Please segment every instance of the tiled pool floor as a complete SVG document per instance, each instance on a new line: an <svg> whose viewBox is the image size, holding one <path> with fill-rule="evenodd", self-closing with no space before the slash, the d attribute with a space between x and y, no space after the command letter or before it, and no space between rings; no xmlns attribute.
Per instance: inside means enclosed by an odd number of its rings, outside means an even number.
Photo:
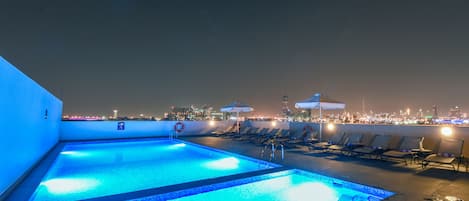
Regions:
<svg viewBox="0 0 469 201"><path fill-rule="evenodd" d="M361 159L333 154L323 154L314 153L306 154L294 149L286 151L284 161L277 159L275 162L289 167L302 169L321 174L367 185L379 187L398 193L389 199L402 201L409 200L415 201L427 199L437 195L443 198L446 196L455 196L469 201L469 173L463 172L455 173L447 169L431 168L423 170L417 164L406 166L402 163L397 163L385 161ZM187 137L182 139L192 142L256 158L260 158L260 152L262 147L256 146L250 143L217 137Z"/></svg>

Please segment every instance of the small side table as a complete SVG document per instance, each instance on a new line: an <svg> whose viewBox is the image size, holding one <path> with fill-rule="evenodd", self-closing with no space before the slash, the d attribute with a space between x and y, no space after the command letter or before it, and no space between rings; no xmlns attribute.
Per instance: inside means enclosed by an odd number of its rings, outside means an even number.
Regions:
<svg viewBox="0 0 469 201"><path fill-rule="evenodd" d="M412 152L415 153L415 159L417 159L421 161L423 161L425 158L433 153L433 151L429 149L411 149Z"/></svg>
<svg viewBox="0 0 469 201"><path fill-rule="evenodd" d="M462 156L461 158L461 162L464 166L465 164L466 172L468 172L469 166L468 168L469 164L469 158L467 157Z"/></svg>
<svg viewBox="0 0 469 201"><path fill-rule="evenodd" d="M457 157L458 163L457 169L459 172L459 169L460 165L464 165L466 169L466 172L468 172L468 168L469 158L464 157L464 155L459 156L461 157Z"/></svg>

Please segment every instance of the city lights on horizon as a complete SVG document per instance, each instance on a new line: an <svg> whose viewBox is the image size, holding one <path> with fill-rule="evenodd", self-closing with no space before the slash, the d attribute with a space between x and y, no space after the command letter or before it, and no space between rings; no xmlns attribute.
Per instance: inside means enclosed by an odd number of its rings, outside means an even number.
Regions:
<svg viewBox="0 0 469 201"><path fill-rule="evenodd" d="M163 120L188 120L195 121L208 120L210 126L215 127L215 120L238 120L243 121L247 120L262 121L271 121L271 126L276 127L278 121L320 122L345 123L372 124L414 125L422 124L453 125L460 125L462 126L469 125L469 120L466 113L461 112L461 108L457 106L451 108L448 113L442 112L435 106L430 110L425 110L421 108L414 109L410 107L405 107L405 109L391 113L381 113L370 111L366 113L357 112L353 113L346 110L325 111L323 117L319 119L317 111L309 111L304 109L291 111L283 114L279 113L275 115L265 115L258 111L244 114L237 119L236 115L228 113L222 113L206 105L202 107L196 107L192 105L189 107L170 107L170 111L161 116L155 115L147 115L150 113L137 113L137 115L132 115L126 116L122 114L121 110L115 109L111 110L109 115L64 115L62 120L69 121L93 121L116 120L154 120L158 121ZM335 129L330 125L326 124L326 129ZM280 111L286 111L283 107Z"/></svg>

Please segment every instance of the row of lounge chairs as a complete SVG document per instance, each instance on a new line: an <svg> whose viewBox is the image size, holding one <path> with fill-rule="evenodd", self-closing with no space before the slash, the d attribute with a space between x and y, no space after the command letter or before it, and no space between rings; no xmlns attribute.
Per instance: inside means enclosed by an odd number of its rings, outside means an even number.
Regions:
<svg viewBox="0 0 469 201"><path fill-rule="evenodd" d="M306 146L309 151L317 150L340 153L351 156L358 156L362 157L366 156L377 159L391 159L400 160L407 164L421 158L422 169L429 165L434 164L443 164L450 165L456 171L459 167L461 160L463 159L462 152L464 141L460 139L442 138L439 142L434 151L423 148L423 143L424 137L414 136L406 136L400 137L397 147L390 147L392 139L399 136L383 135L373 135L367 144L364 141L365 134L355 133L350 134L342 133L338 133L334 135L326 142L318 142L318 131L307 130L297 133L290 132L288 129L268 128L244 127L239 132L233 131L226 133L217 135L231 138L235 140L248 141L258 145L274 144L283 146L289 148L300 146Z"/></svg>
<svg viewBox="0 0 469 201"><path fill-rule="evenodd" d="M235 140L244 141L248 141L258 145L263 145L281 141L284 143L291 143L287 141L294 140L294 139L290 137L290 133L289 129L269 128L247 127L242 127L239 131L230 129L227 129L228 132L221 133L211 132L216 136L228 138Z"/></svg>
<svg viewBox="0 0 469 201"><path fill-rule="evenodd" d="M398 136L384 135L374 135L369 143L365 144L363 142L363 134L353 134L347 135L344 133L337 133L327 142L312 143L309 147L311 149L317 149L334 152L340 151L339 152L353 156L369 156L370 158L383 159L401 159L407 166L407 161L413 161L419 158L421 159L422 168L426 168L429 164L441 164L450 165L456 172L463 158L462 152L464 143L462 139L443 138L439 141L435 151L424 149L423 144L424 137L414 136L401 136L397 148L391 148L390 146L392 138ZM455 163L458 165L456 169Z"/></svg>

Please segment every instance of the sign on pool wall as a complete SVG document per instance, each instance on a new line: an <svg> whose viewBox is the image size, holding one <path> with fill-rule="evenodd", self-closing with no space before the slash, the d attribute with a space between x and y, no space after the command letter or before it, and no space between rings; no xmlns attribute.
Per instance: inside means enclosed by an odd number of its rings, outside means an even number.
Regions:
<svg viewBox="0 0 469 201"><path fill-rule="evenodd" d="M118 122L117 125L117 130L125 130L125 122Z"/></svg>

